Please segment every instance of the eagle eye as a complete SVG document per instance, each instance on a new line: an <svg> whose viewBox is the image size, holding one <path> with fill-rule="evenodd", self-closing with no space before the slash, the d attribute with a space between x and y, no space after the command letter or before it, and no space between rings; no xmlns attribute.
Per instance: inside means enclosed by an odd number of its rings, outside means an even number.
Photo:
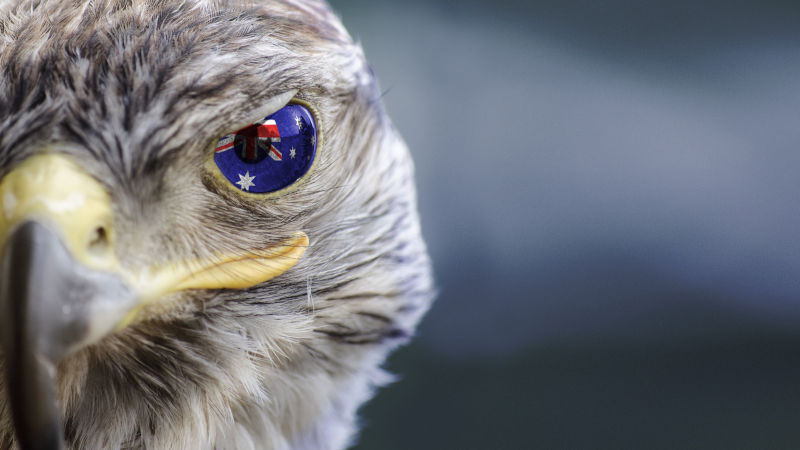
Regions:
<svg viewBox="0 0 800 450"><path fill-rule="evenodd" d="M308 173L315 159L317 144L317 126L312 113L305 105L290 103L274 113L257 122L219 139L214 152L214 162L223 176L239 190L255 193L268 193L278 191L291 185Z"/></svg>

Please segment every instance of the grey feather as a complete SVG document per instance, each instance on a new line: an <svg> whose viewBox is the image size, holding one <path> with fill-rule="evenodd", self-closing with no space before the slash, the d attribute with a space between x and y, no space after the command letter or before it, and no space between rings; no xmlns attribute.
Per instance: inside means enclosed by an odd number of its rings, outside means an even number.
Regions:
<svg viewBox="0 0 800 450"><path fill-rule="evenodd" d="M8 172L19 161L52 145L71 154L107 187L114 200L118 253L125 266L133 269L195 255L207 257L220 251L264 248L301 229L309 235L312 244L297 266L274 280L244 291L191 291L169 297L143 311L142 321L68 358L59 365L57 383L68 445L74 448L192 448L335 449L347 447L355 438L357 408L391 378L379 368L389 352L408 339L432 298L431 272L417 217L412 164L407 149L382 109L379 90L360 50L325 3L315 1L183 2L121 0L73 1L0 1L0 176ZM253 119L252 112L274 95L293 89L316 109L323 136L316 167L306 181L282 195L261 200L242 196L209 174L205 164L216 138ZM15 446L6 393L0 390L0 450Z"/></svg>

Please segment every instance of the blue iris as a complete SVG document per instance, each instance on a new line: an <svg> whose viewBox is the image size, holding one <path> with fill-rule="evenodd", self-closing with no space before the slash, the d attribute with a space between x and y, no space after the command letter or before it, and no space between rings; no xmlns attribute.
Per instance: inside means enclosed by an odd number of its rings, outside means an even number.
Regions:
<svg viewBox="0 0 800 450"><path fill-rule="evenodd" d="M259 193L273 192L287 187L305 175L312 165L316 152L317 129L313 115L306 107L298 104L290 104L260 121L219 139L215 151L214 160L223 175L238 188L244 191Z"/></svg>

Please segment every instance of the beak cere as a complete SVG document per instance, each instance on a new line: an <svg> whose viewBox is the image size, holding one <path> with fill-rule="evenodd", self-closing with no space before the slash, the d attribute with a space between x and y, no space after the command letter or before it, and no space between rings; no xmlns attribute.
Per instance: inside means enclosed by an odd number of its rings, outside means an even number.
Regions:
<svg viewBox="0 0 800 450"><path fill-rule="evenodd" d="M114 250L115 237L111 199L102 185L66 156L54 152L29 157L0 181L0 246L2 253L0 272L0 348L3 354L17 436L21 449L57 449L62 447L62 429L55 389L56 365L72 352L98 341L108 334L133 322L142 306L177 291L193 289L241 289L257 285L281 274L295 265L310 244L307 235L299 230L278 245L244 254L218 254L206 260L184 260L135 272L123 268Z"/></svg>

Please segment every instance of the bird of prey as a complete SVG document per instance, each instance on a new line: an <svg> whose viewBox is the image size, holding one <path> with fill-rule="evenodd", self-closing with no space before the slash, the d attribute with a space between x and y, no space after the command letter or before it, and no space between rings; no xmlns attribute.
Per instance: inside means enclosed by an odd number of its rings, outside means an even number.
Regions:
<svg viewBox="0 0 800 450"><path fill-rule="evenodd" d="M188 449L338 449L355 442L358 407L391 378L380 366L390 351L409 339L432 298L431 268L418 223L412 163L406 147L383 110L379 88L361 50L323 1L305 0L0 0L0 353L0 449L113 448Z"/></svg>

